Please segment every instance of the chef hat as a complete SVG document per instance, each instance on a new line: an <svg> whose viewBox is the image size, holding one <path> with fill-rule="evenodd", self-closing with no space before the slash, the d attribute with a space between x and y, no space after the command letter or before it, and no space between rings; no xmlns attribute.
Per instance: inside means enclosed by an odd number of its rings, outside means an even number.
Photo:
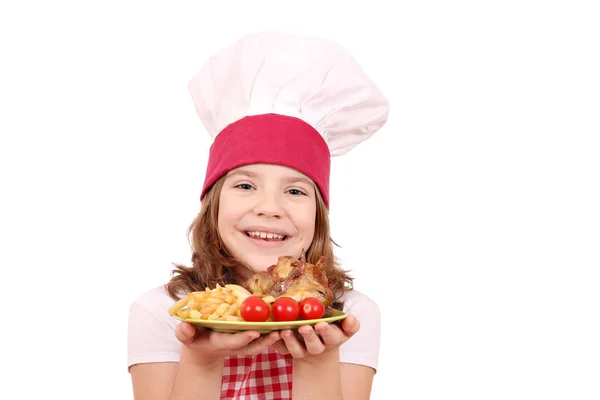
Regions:
<svg viewBox="0 0 600 400"><path fill-rule="evenodd" d="M357 145L372 136L387 120L389 109L387 100L346 50L338 44L321 38L274 32L247 35L229 47L210 57L188 84L198 115L213 140L201 199L215 182L230 170L245 165L263 163L287 166L302 172L315 182L327 206L329 202L330 157L344 154Z"/></svg>

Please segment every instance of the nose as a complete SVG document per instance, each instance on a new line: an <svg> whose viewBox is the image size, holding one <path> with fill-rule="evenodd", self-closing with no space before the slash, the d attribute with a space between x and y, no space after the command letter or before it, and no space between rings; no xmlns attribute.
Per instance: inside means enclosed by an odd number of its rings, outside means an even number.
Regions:
<svg viewBox="0 0 600 400"><path fill-rule="evenodd" d="M271 218L275 218L279 219L283 214L283 209L280 196L276 193L268 191L264 191L258 196L255 204L254 211L258 216L265 216Z"/></svg>

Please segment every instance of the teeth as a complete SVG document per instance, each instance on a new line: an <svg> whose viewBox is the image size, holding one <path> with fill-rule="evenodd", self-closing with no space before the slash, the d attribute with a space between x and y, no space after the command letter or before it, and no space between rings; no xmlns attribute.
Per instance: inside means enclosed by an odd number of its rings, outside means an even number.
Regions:
<svg viewBox="0 0 600 400"><path fill-rule="evenodd" d="M274 239L283 240L284 236L282 235L271 233L256 231L254 232L247 232L249 236L254 237L259 237L263 239Z"/></svg>

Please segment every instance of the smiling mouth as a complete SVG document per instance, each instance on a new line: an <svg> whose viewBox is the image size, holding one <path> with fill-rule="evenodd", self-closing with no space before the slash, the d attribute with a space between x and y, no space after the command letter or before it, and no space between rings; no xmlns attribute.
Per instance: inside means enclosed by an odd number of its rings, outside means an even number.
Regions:
<svg viewBox="0 0 600 400"><path fill-rule="evenodd" d="M273 233L256 231L252 231L254 232L245 232L248 237L255 239L261 239L267 241L284 241L287 237L288 236Z"/></svg>

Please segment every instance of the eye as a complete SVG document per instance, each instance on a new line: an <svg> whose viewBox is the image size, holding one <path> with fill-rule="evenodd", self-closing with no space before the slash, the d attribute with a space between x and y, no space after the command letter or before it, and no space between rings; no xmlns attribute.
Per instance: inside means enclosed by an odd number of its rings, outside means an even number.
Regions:
<svg viewBox="0 0 600 400"><path fill-rule="evenodd" d="M298 189L291 189L287 192L293 195L305 195L307 194Z"/></svg>
<svg viewBox="0 0 600 400"><path fill-rule="evenodd" d="M238 188L244 190L252 190L253 188L250 184L246 183L242 183L235 186L233 187Z"/></svg>

